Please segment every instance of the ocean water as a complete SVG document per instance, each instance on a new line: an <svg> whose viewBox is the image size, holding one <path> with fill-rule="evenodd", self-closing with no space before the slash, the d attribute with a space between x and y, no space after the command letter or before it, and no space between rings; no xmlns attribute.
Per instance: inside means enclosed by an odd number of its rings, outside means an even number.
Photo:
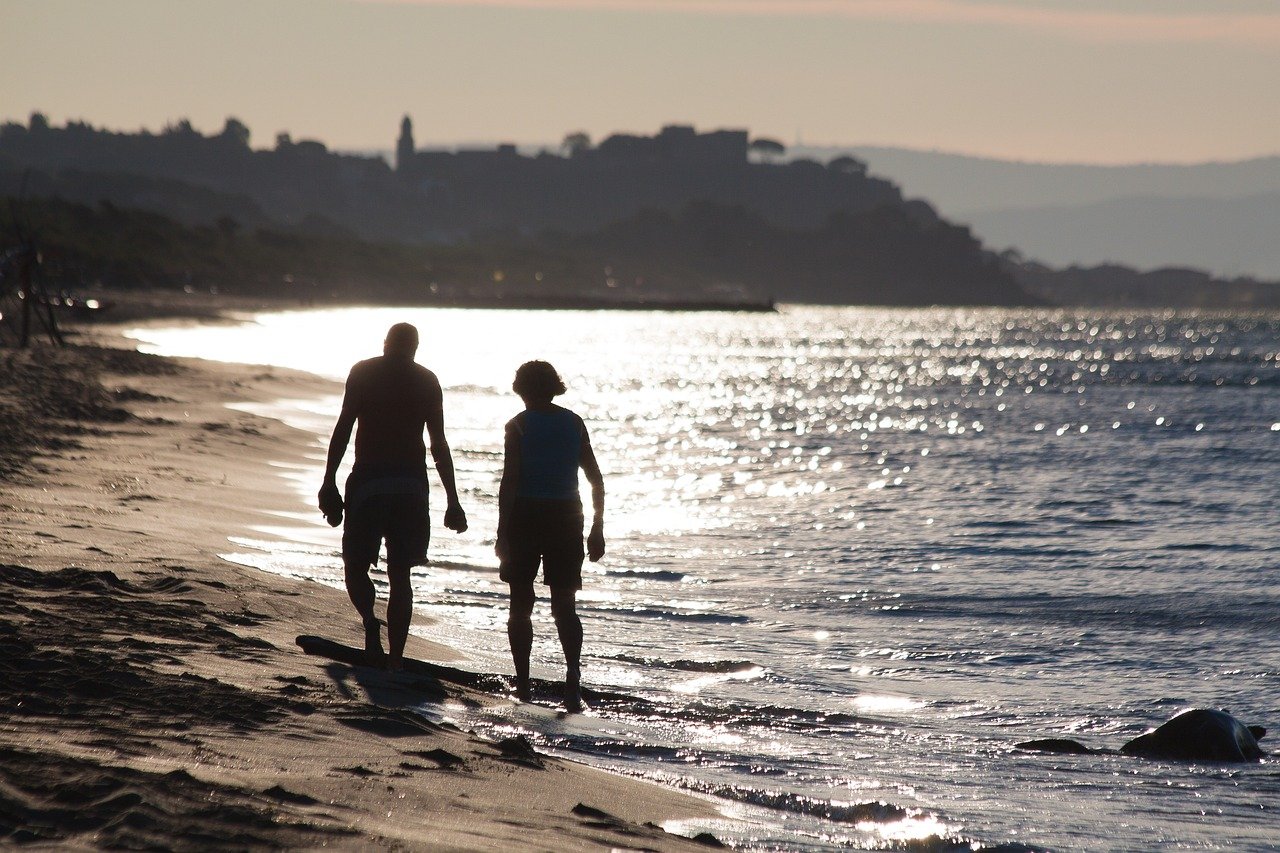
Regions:
<svg viewBox="0 0 1280 853"><path fill-rule="evenodd" d="M580 607L585 625L584 682L626 697L579 718L514 704L483 713L457 706L431 711L495 736L522 732L542 749L716 798L724 818L668 827L688 835L705 830L746 849L1280 850L1280 765L1171 764L1110 755L1056 756L1015 751L1018 740L1063 736L1111 749L1188 707L1215 707L1280 732L1280 317L991 310L905 310L788 307L773 315L358 308L261 314L232 326L135 330L151 351L294 367L341 379L353 361L376 354L391 322L414 321L424 333L419 357L445 385L446 424L472 529L459 537L438 526L443 499L436 485L432 564L415 575L418 633L459 649L475 671L508 672L504 591L492 554L503 423L521 408L508 386L516 365L532 357L553 361L570 387L562 402L585 417L606 478L608 557L588 569ZM295 577L340 585L337 538L310 508L338 396L256 408L317 434L315 461L279 470L299 487L299 512L231 546L231 559ZM559 678L563 665L547 607L535 611L534 675Z"/></svg>

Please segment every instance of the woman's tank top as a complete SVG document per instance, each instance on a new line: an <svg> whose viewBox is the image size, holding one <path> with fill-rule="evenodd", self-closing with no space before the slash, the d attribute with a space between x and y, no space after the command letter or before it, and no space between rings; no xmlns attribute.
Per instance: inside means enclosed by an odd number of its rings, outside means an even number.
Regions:
<svg viewBox="0 0 1280 853"><path fill-rule="evenodd" d="M579 500L578 477L581 449L581 421L574 413L566 409L558 407L548 411L527 410L515 419L521 442L521 470L517 495L521 497L564 500Z"/></svg>

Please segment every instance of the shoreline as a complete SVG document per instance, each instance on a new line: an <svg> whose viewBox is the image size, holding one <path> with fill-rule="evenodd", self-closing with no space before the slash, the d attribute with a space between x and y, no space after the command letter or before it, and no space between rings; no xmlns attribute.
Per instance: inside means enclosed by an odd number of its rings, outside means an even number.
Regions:
<svg viewBox="0 0 1280 853"><path fill-rule="evenodd" d="M278 295L254 296L232 293L187 292L180 289L111 290L76 293L74 304L59 311L58 322L76 328L110 327L166 319L185 319L204 322L229 322L227 314L273 311L337 309L349 307L460 308L483 310L609 311L683 313L778 313L778 303L771 299L751 300L680 299L636 300L612 299L606 297L513 295L493 297L476 297L456 295L429 300L388 300L360 301L340 297L306 298ZM91 300L98 306L91 309L85 303Z"/></svg>
<svg viewBox="0 0 1280 853"><path fill-rule="evenodd" d="M5 519L0 530L0 639L9 653L1 668L13 714L0 734L4 804L16 818L0 838L76 845L421 847L463 849L643 847L660 850L706 849L705 844L660 830L663 820L715 820L720 814L708 800L537 753L516 739L495 743L412 713L409 706L429 702L481 705L511 701L435 674L388 673L305 655L294 645L298 635L315 635L349 645L362 645L360 626L343 592L223 561L229 537L271 521L271 512L299 511L297 495L268 463L313 453L310 436L276 421L227 408L230 402L263 402L308 390L333 391L335 382L281 369L141 356L114 322L70 327L76 345L31 356L46 378L98 371L113 414L46 418L29 463L0 482ZM450 660L454 651L411 634L406 654L414 659ZM22 397L0 397L11 409Z"/></svg>

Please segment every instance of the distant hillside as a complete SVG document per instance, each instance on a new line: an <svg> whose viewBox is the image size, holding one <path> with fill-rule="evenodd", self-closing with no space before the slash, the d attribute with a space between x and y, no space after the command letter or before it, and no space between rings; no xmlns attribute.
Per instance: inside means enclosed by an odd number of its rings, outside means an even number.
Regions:
<svg viewBox="0 0 1280 853"><path fill-rule="evenodd" d="M653 136L613 135L594 145L585 140L566 156L548 153L528 156L512 145L480 150L439 151L416 149L407 118L393 166L381 157L336 154L316 140L294 140L282 133L271 148L252 148L249 128L231 118L220 133L205 136L183 120L158 134L114 132L75 122L55 127L37 113L27 125L11 122L0 125L0 182L10 185L30 169L47 185L76 185L71 197L85 201L86 176L112 176L115 185L105 197L117 204L138 204L192 222L191 212L173 190L179 182L194 188L190 201L209 205L206 222L231 213L227 204L247 200L274 223L289 228L322 221L370 240L449 244L495 231L534 232L551 227L582 232L650 210L675 210L697 201L748 206L782 227L816 227L830 215L904 204L892 182L867 176L864 165L847 157L832 164L750 158L751 143L745 130L698 131L688 126L670 125Z"/></svg>
<svg viewBox="0 0 1280 853"><path fill-rule="evenodd" d="M1183 165L1147 164L1112 166L1018 162L930 151L868 146L792 148L791 155L824 159L848 153L865 161L873 175L889 178L902 187L906 196L927 198L947 216L964 220L975 211L1083 205L1123 197L1148 197L1210 199L1236 198L1268 192L1280 192L1280 155L1232 162Z"/></svg>
<svg viewBox="0 0 1280 853"><path fill-rule="evenodd" d="M1055 270L1033 263L1011 263L1009 269L1026 290L1051 304L1069 306L1152 309L1187 308L1212 311L1228 309L1276 311L1280 306L1280 283L1254 280L1246 277L1224 279L1196 269L1169 268L1141 271L1118 265L1103 265Z"/></svg>
<svg viewBox="0 0 1280 853"><path fill-rule="evenodd" d="M927 197L947 219L971 225L978 236L995 248L1015 247L1028 257L1058 265L1119 263L1138 267L1195 266L1226 276L1249 275L1280 279L1280 228L1280 156L1231 162L1182 165L1147 164L1116 166L1022 163L944 153L856 145L850 148L798 149L793 154L825 157L848 152L866 161L872 174L894 180L908 197Z"/></svg>
<svg viewBox="0 0 1280 853"><path fill-rule="evenodd" d="M61 282L201 287L322 297L478 304L736 304L782 302L893 305L1021 305L1037 303L1159 305L1271 305L1275 286L1233 273L1268 271L1277 260L1280 188L1241 199L1219 197L1234 186L1280 173L1280 159L1200 167L1046 167L906 152L954 186L960 172L976 194L975 176L1008 188L1087 195L1148 184L1167 172L1188 186L1214 186L1209 196L1097 201L1070 209L1000 210L981 220L981 235L940 215L930 202L906 199L896 182L869 173L867 162L836 150L825 163L733 128L701 132L688 125L669 125L653 136L616 134L594 144L581 133L566 137L562 155L502 145L487 149L427 150L416 148L407 116L392 158L332 153L321 142L278 136L272 149L251 148L249 128L231 118L219 134L204 136L184 120L158 134L110 132L79 123L54 128L37 113L28 125L0 124L0 195L25 195L43 218L39 233ZM1017 247L1001 256L983 246L982 237L998 248ZM1037 262L1046 260L1072 267L1058 272ZM892 175L914 193L909 174Z"/></svg>
<svg viewBox="0 0 1280 853"><path fill-rule="evenodd" d="M1084 206L1011 209L970 214L968 220L976 232L997 247L1014 246L1026 256L1054 265L1122 263L1147 268L1163 266L1200 267L1221 275L1280 279L1280 191L1232 199L1180 198L1121 198Z"/></svg>
<svg viewBox="0 0 1280 853"><path fill-rule="evenodd" d="M393 158L333 153L318 141L279 136L270 150L250 146L250 129L231 117L218 134L205 136L183 120L157 134L113 132L74 122L58 128L36 113L27 124L0 124L0 191L82 204L51 217L68 270L122 284L145 281L277 288L285 280L359 299L355 283L383 294L470 294L594 294L600 287L609 299L768 299L839 304L1025 304L1029 298L967 228L954 226L923 201L906 202L893 182L868 175L865 163L845 155L826 162L785 158L783 145L736 128L700 131L689 125L668 125L653 135L614 134L594 144L583 133L568 136L562 153L525 153L513 145L447 151L418 149L405 116ZM148 221L142 210L164 215Z"/></svg>

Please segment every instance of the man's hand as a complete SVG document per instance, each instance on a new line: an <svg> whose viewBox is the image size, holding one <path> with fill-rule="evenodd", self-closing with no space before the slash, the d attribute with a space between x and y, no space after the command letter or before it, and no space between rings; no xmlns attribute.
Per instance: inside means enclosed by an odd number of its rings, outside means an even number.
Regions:
<svg viewBox="0 0 1280 853"><path fill-rule="evenodd" d="M459 504L450 504L446 510L444 516L444 525L449 529L457 533L465 532L468 528L468 525L465 513Z"/></svg>
<svg viewBox="0 0 1280 853"><path fill-rule="evenodd" d="M318 494L318 507L331 527L337 527L342 521L344 506L342 497L335 482L327 480L322 486Z"/></svg>
<svg viewBox="0 0 1280 853"><path fill-rule="evenodd" d="M510 551L509 541L505 535L499 535L495 543L495 554L500 562L506 562Z"/></svg>
<svg viewBox="0 0 1280 853"><path fill-rule="evenodd" d="M603 521L597 520L592 526L587 539L587 547L589 560L594 563L599 561L605 554L605 541L603 531Z"/></svg>

